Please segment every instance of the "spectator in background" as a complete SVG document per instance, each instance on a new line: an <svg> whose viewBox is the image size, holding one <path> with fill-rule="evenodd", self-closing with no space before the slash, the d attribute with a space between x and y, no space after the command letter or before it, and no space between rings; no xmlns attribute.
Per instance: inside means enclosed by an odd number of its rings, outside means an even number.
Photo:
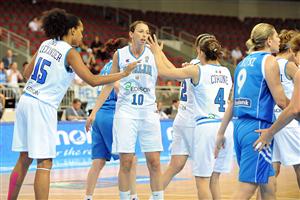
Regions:
<svg viewBox="0 0 300 200"><path fill-rule="evenodd" d="M172 103L171 107L167 109L166 110L166 114L170 117L168 118L174 119L178 111L179 103L180 102L176 99L177 100L173 100Z"/></svg>
<svg viewBox="0 0 300 200"><path fill-rule="evenodd" d="M157 109L161 120L162 119L169 119L168 115L163 111L163 106L162 102L157 102Z"/></svg>
<svg viewBox="0 0 300 200"><path fill-rule="evenodd" d="M100 37L97 35L91 44L90 48L92 49L94 54L97 57L95 58L100 58L101 60L105 60L110 58L110 56L107 52L105 48L104 50L104 46L103 44L100 40Z"/></svg>
<svg viewBox="0 0 300 200"><path fill-rule="evenodd" d="M241 51L239 47L237 46L236 48L231 51L231 56L233 61L233 65L236 66L238 61L239 61L241 60L243 56Z"/></svg>
<svg viewBox="0 0 300 200"><path fill-rule="evenodd" d="M5 106L5 96L4 95L0 93L0 121L2 117L4 112Z"/></svg>
<svg viewBox="0 0 300 200"><path fill-rule="evenodd" d="M82 120L86 119L86 115L84 111L81 108L81 103L80 99L75 98L72 103L72 107L66 109L66 119L70 121Z"/></svg>
<svg viewBox="0 0 300 200"><path fill-rule="evenodd" d="M24 78L23 77L21 73L18 69L18 65L17 62L13 62L10 66L10 68L11 69L7 70L7 80L8 84L12 85L13 86L18 86L18 83L23 81Z"/></svg>
<svg viewBox="0 0 300 200"><path fill-rule="evenodd" d="M87 49L87 53L88 53L87 55L86 64L90 69L94 66L96 65L96 60L92 49L88 48L90 49Z"/></svg>
<svg viewBox="0 0 300 200"><path fill-rule="evenodd" d="M0 88L3 87L4 87L4 86L7 82L7 71L4 67L4 65L3 61L0 61Z"/></svg>
<svg viewBox="0 0 300 200"><path fill-rule="evenodd" d="M29 22L28 27L30 30L30 31L35 32L41 31L41 22L40 18L36 17L35 17Z"/></svg>
<svg viewBox="0 0 300 200"><path fill-rule="evenodd" d="M6 56L2 58L2 60L4 64L5 69L9 69L9 67L12 63L14 61L13 58L13 53L11 49L8 49L6 53Z"/></svg>
<svg viewBox="0 0 300 200"><path fill-rule="evenodd" d="M103 47L103 43L100 41L100 37L97 35L96 35L90 46L90 47L95 55L98 57L98 54L102 47Z"/></svg>
<svg viewBox="0 0 300 200"><path fill-rule="evenodd" d="M22 72L21 72L23 76L25 68L30 64L26 61L22 64ZM25 82L25 80L24 78L22 82Z"/></svg>

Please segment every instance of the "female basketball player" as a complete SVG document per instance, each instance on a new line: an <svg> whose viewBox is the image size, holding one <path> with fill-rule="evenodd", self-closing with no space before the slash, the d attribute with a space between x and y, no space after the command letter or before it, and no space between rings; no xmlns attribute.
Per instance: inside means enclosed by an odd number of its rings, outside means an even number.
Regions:
<svg viewBox="0 0 300 200"><path fill-rule="evenodd" d="M153 199L163 199L163 188L161 176L160 159L160 153L163 149L162 144L159 116L157 112L155 92L155 87L158 73L153 54L146 45L146 40L149 36L149 27L144 21L136 21L130 25L129 35L131 44L117 51L114 55L111 73L123 71L128 62L140 60L142 61L128 78L121 79L113 125L113 143L112 147L113 151L119 153L120 159L119 182L120 198L126 200L130 198L130 191L129 187L130 177L130 172L134 158L135 148L137 137L139 138L141 149L145 154L150 175L150 183ZM101 100L100 107L113 88L112 84L103 88L100 95Z"/></svg>
<svg viewBox="0 0 300 200"><path fill-rule="evenodd" d="M296 86L298 81L295 75L297 73L298 69L297 65L300 66L300 36L299 32L291 31L283 31L280 36L281 39L280 52L277 56L280 69L281 82L282 82L285 92L288 98L292 98L290 105L285 109L289 109L284 113L290 112L290 108L294 106L295 95L297 94ZM287 165L292 165L296 173L297 181L300 189L300 159L299 155L300 149L299 142L300 144L300 130L299 123L295 120L286 119L286 126L274 136L273 159L273 166L275 170L275 176L278 176L280 169L280 164ZM277 126L280 122L276 121L274 125L270 128L270 135L276 131L271 132L273 128ZM285 118L284 114L277 113L277 119L278 115ZM262 133L262 138L267 135L263 132ZM276 115L276 109L275 112Z"/></svg>
<svg viewBox="0 0 300 200"><path fill-rule="evenodd" d="M93 162L88 174L87 181L86 195L85 200L92 200L92 197L100 172L105 165L107 160L109 162L112 156L115 159L119 159L118 156L111 154L112 142L112 131L113 119L115 111L115 106L117 99L117 95L114 89L99 110L99 103L100 99L97 100L95 105L91 113L86 122L86 129L88 132L92 123L92 156ZM111 39L106 42L104 46L105 51L106 55L111 55L111 59L114 52L118 49L128 45L128 40L124 38L118 38L116 39ZM136 179L135 172L135 167L132 167L131 171L132 175L131 184L130 182L131 199L137 199L135 188L135 183ZM106 75L110 73L112 65L112 59L102 68L100 75ZM100 86L98 92L100 93L102 88ZM132 164L135 166L135 163Z"/></svg>
<svg viewBox="0 0 300 200"><path fill-rule="evenodd" d="M192 149L193 165L193 175L195 176L199 199L206 199L210 198L210 189L213 194L213 198L221 198L218 192L218 182L211 179L212 175L230 171L232 163L233 151L232 133L229 129L227 135L228 139L228 143L220 158L215 161L213 152L217 131L226 108L228 99L232 84L230 73L228 69L220 65L218 61L222 55L221 46L214 36L209 35L201 38L198 43L199 53L199 59L203 66L195 65L187 66L183 68L165 67L166 63L163 61L164 55L159 46L156 39L149 38L150 47L154 55L160 74L169 78L178 79L190 79L192 95L194 102L190 105L193 110L193 117L195 125L194 133L190 131L193 143ZM215 175L216 181L219 175Z"/></svg>
<svg viewBox="0 0 300 200"><path fill-rule="evenodd" d="M83 25L79 18L60 9L55 9L48 12L43 19L43 28L49 40L44 41L23 73L28 80L25 86L24 93L20 99L16 112L16 120L14 130L12 150L20 153L19 159L11 174L8 195L8 200L17 199L22 183L29 167L33 159L37 159L37 169L34 183L35 199L48 199L50 176L50 172L52 165L52 160L56 155L55 135L57 130L57 109L62 99L74 77L74 72L78 74L84 81L93 86L110 83L118 80L130 74L138 62L128 65L127 69L119 73L107 76L97 76L92 74L84 64L79 54L71 45L78 46L82 40Z"/></svg>
<svg viewBox="0 0 300 200"><path fill-rule="evenodd" d="M275 103L281 108L285 108L288 103L288 100L285 95L279 77L279 67L276 58L270 54L279 52L279 44L280 40L276 31L272 25L264 23L259 23L252 29L250 39L246 42L250 54L239 63L235 71L234 80L234 89L233 100L226 112L218 133L215 151L217 155L224 141L224 132L232 116L235 117L234 124L234 143L238 164L240 168L239 175L240 184L235 195L234 199L250 199L258 186L262 189L262 199L275 199L274 186L274 173L271 161L271 148L266 148L258 154L251 146L259 136L254 130L264 127L270 127L273 119L273 111Z"/></svg>

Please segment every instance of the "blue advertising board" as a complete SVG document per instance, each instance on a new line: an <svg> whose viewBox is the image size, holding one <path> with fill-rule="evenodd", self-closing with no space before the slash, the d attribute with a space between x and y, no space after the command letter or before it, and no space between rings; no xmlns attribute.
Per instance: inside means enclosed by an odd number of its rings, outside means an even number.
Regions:
<svg viewBox="0 0 300 200"><path fill-rule="evenodd" d="M57 147L56 146L57 156L54 160L53 167L54 169L63 168L86 167L91 165L91 148L92 138L90 132L86 132L84 128L85 122L71 122L65 121L58 123L58 129L56 137L56 141ZM18 153L11 151L12 140L14 123L0 123L0 173L10 172L13 168L18 158ZM161 154L161 159L166 160L169 158L170 146L172 139L172 120L162 120L161 125L162 137L164 150ZM139 143L136 149L136 154L139 160L139 161L143 161L144 157L143 153L140 150ZM114 164L118 163L118 161L112 161L107 164ZM31 169L35 169L35 165L31 165Z"/></svg>

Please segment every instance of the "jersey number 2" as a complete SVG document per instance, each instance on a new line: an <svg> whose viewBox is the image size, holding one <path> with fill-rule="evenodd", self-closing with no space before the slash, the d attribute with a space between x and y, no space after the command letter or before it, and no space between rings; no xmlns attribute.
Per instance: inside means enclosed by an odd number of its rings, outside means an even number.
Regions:
<svg viewBox="0 0 300 200"><path fill-rule="evenodd" d="M51 63L51 62L47 60L42 58L43 57L40 57L37 62L36 66L34 67L34 71L31 77L31 79L35 80L36 82L40 84L44 84L47 76L47 71L43 68L46 66L50 67Z"/></svg>
<svg viewBox="0 0 300 200"><path fill-rule="evenodd" d="M180 97L180 101L187 101L187 93L186 95L187 91L187 85L185 79L182 83L181 88Z"/></svg>
<svg viewBox="0 0 300 200"><path fill-rule="evenodd" d="M218 110L220 111L218 112L225 112L225 108L224 106L226 102L224 99L224 88L219 88L219 89L214 101L215 104L219 104L220 106Z"/></svg>

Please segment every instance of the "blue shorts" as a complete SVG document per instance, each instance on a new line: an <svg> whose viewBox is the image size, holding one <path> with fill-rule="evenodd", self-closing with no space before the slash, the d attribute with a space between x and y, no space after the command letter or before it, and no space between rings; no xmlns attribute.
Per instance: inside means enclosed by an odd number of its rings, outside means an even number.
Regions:
<svg viewBox="0 0 300 200"><path fill-rule="evenodd" d="M239 181L242 182L252 183L259 184L267 184L269 176L274 176L274 171L272 165L272 147L268 148L269 149L265 148L260 152L255 151L253 147L254 142L258 139L259 135L255 130L267 128L271 126L271 123L263 121L252 119L242 118L244 119L239 119L233 120L234 124L234 143L236 154L238 164L240 168L239 175Z"/></svg>
<svg viewBox="0 0 300 200"><path fill-rule="evenodd" d="M112 128L113 124L114 110L107 110L101 109L97 112L95 120L92 127L92 159L104 159L109 162L112 156L114 160L119 159L118 155L113 155L111 154L113 137L112 136Z"/></svg>

